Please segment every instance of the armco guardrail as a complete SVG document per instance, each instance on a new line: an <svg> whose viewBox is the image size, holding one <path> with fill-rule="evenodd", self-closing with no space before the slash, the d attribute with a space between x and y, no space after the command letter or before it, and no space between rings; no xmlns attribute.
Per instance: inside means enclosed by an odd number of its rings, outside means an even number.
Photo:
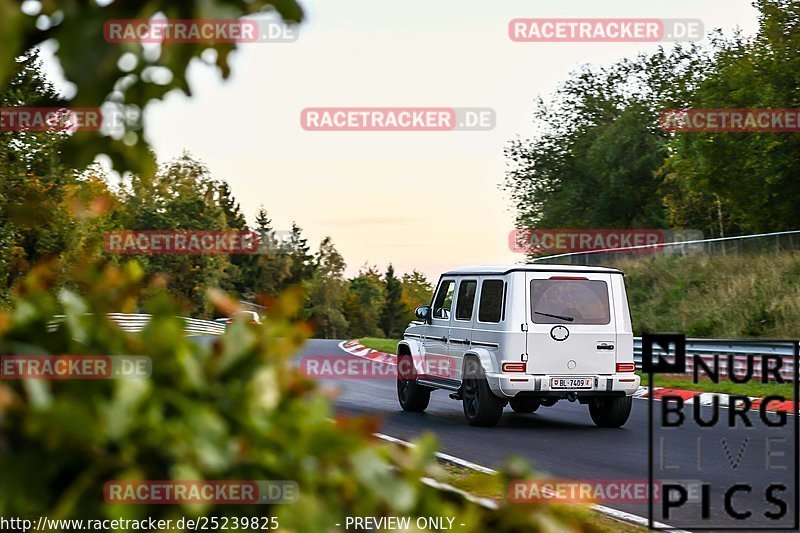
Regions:
<svg viewBox="0 0 800 533"><path fill-rule="evenodd" d="M181 317L185 322L184 330L187 335L221 335L225 333L225 325L212 321L185 317ZM108 313L107 316L117 323L123 331L130 332L139 332L143 330L151 318L150 314L138 314ZM54 318L50 325L50 329L54 330L58 323L62 322L64 318L61 314Z"/></svg>
<svg viewBox="0 0 800 533"><path fill-rule="evenodd" d="M754 357L753 376L757 378L761 376L761 356L768 355L778 356L782 358L781 375L791 380L794 370L794 345L799 341L749 340L719 339L687 339L686 349L687 359L687 371L692 371L693 355L699 355L704 362L710 366L715 354L719 356L719 370L723 373L727 373L728 358L732 359L737 375L740 368L743 372L747 367L749 357ZM641 369L642 359L642 339L637 336L634 340L634 358L637 368Z"/></svg>

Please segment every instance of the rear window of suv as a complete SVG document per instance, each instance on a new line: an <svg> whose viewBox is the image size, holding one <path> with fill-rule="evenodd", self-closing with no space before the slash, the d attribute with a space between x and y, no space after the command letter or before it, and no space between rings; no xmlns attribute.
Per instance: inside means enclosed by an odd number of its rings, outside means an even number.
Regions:
<svg viewBox="0 0 800 533"><path fill-rule="evenodd" d="M597 280L567 279L538 279L531 281L531 309L533 322L544 324L572 324L601 325L610 323L610 311L608 295L608 288L606 282Z"/></svg>

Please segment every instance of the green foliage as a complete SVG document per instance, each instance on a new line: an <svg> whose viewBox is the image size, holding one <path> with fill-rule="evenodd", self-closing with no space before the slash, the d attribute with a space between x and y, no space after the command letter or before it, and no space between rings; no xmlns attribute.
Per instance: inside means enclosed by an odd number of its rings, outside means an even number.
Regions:
<svg viewBox="0 0 800 533"><path fill-rule="evenodd" d="M287 281L290 284L298 284L311 278L314 273L314 258L311 254L307 239L302 236L302 229L293 221L289 236L288 249L290 262L289 267L289 277Z"/></svg>
<svg viewBox="0 0 800 533"><path fill-rule="evenodd" d="M402 304L408 311L407 321L415 320L414 311L417 307L430 304L433 296L433 286L424 275L416 270L403 275L401 284L402 288Z"/></svg>
<svg viewBox="0 0 800 533"><path fill-rule="evenodd" d="M16 289L14 308L0 313L0 346L3 354L142 354L152 359L152 377L134 380L50 381L0 381L0 513L4 516L64 518L178 518L182 516L277 516L283 531L326 532L349 515L451 516L466 524L463 531L596 531L585 511L553 505L501 505L500 511L488 511L452 493L442 492L421 483L421 477L437 477L433 438L422 438L413 449L373 443L376 421L334 417L329 399L291 365L291 358L308 334L310 328L292 318L301 311L302 296L293 291L279 298L261 325L238 324L208 347L186 340L174 315L180 311L157 280L148 280L140 266L133 261L117 267L85 263L69 274L77 290L55 292L53 265L34 268ZM103 498L104 482L119 480L295 480L299 486L299 502L285 505L107 505ZM128 310L140 306L154 315L142 334L124 334L103 313L112 310ZM501 474L500 483L532 475L526 465L512 462ZM225 315L235 312L235 303L212 291L209 296ZM67 316L54 332L46 326L57 312Z"/></svg>
<svg viewBox="0 0 800 533"><path fill-rule="evenodd" d="M310 284L309 298L310 316L318 336L326 338L339 338L346 333L348 325L343 309L347 293L347 284L343 277L345 265L343 258L335 248L330 237L325 237L321 244L315 262L315 272Z"/></svg>
<svg viewBox="0 0 800 533"><path fill-rule="evenodd" d="M541 99L534 119L542 132L531 140L513 140L505 151L511 167L505 183L517 210L517 226L524 228L613 228L664 227L700 229L711 235L775 231L796 228L796 206L800 198L800 157L800 134L791 133L667 133L658 126L661 110L681 108L796 108L800 99L800 0L758 0L753 3L761 11L758 35L749 39L738 34L728 39L712 33L712 47L707 50L695 45L681 46L598 68L585 67L571 75L546 104Z"/></svg>
<svg viewBox="0 0 800 533"><path fill-rule="evenodd" d="M258 254L240 256L239 262L242 272L240 281L236 288L238 293L251 300L265 297L272 299L289 286L291 260L285 251L280 248L270 219L267 212L262 206L258 211L256 217L256 223L253 229L259 236L260 250Z"/></svg>
<svg viewBox="0 0 800 533"><path fill-rule="evenodd" d="M800 182L796 179L800 170L800 135L788 133L678 133L669 142L669 155L662 170L669 185L667 198L674 224L703 228L718 233L720 218L726 234L784 230L797 228L796 206L800 195ZM758 0L755 4L761 12L759 32L751 39L737 37L728 41L718 40L712 69L698 86L690 102L693 108L796 108L800 99L800 0Z"/></svg>
<svg viewBox="0 0 800 533"><path fill-rule="evenodd" d="M64 132L0 131L0 307L10 304L10 287L36 262L61 255L73 258L85 253L97 255L98 250L88 251L86 245L94 231L105 226L109 221L105 214L113 203L109 190L96 168L92 167L80 173L64 165L62 158L67 136ZM42 74L38 53L32 52L17 61L14 74L0 93L0 107L29 106L34 107L57 100L55 91Z"/></svg>
<svg viewBox="0 0 800 533"><path fill-rule="evenodd" d="M296 0L159 0L148 2L64 2L42 1L40 14L28 15L21 13L20 3L10 0L0 0L0 87L4 87L14 75L16 59L35 46L48 40L55 45L56 55L67 79L78 87L78 91L61 105L72 107L100 107L104 102L117 109L140 115L147 103L162 99L167 92L177 90L191 94L185 75L191 60L199 60L216 66L224 79L230 75L228 57L238 46L234 43L187 43L162 45L155 53L133 43L111 44L106 42L103 33L104 22L114 19L148 19L160 12L170 19L228 19L269 11L290 22L300 22L304 15ZM67 139L64 155L69 166L81 168L89 164L99 152L109 155L119 171L130 171L145 175L152 174L155 169L154 161L138 126L138 121L133 121L118 138L103 136L98 132L79 132ZM120 57L130 53L136 60L132 71L122 71L118 65ZM169 73L167 78L151 76L156 68ZM201 55L207 49L217 50L213 55Z"/></svg>
<svg viewBox="0 0 800 533"><path fill-rule="evenodd" d="M348 282L348 292L344 306L345 312L350 324L347 336L351 338L363 336L382 336L383 332L379 323L381 313L385 300L385 287L377 268L364 266L355 277Z"/></svg>
<svg viewBox="0 0 800 533"><path fill-rule="evenodd" d="M124 210L118 213L119 228L129 230L241 230L244 226L238 208L232 209L232 200L226 185L213 179L206 166L185 152L181 157L162 166L154 177L134 176L121 193ZM204 296L208 288L221 286L227 288L236 283L239 272L231 262L231 257L223 254L194 255L155 254L138 257L148 274L163 273L169 278L169 290L173 296L181 301L184 312L192 316L209 316L212 310ZM229 221L238 225L230 228Z"/></svg>
<svg viewBox="0 0 800 533"><path fill-rule="evenodd" d="M666 221L666 212L659 196L661 181L654 175L664 161L667 134L658 128L659 110L664 107L675 107L685 102L707 62L701 51L695 46L679 46L668 52L662 49L650 56L642 55L633 60L624 60L605 68L583 67L561 86L548 104L540 100L535 118L543 133L532 140L513 140L505 151L511 167L505 185L516 205L519 227L560 228L587 228L662 227Z"/></svg>
<svg viewBox="0 0 800 533"><path fill-rule="evenodd" d="M403 304L402 299L402 286L401 281L395 276L394 267L390 264L387 269L385 276L385 290L386 298L381 311L380 321L380 325L386 337L395 338L402 336L403 331L408 324L402 320L408 315L408 311Z"/></svg>
<svg viewBox="0 0 800 533"><path fill-rule="evenodd" d="M345 304L345 313L350 322L349 337L382 337L386 335L386 319L391 318L395 334L400 337L409 321L415 320L414 309L418 306L428 304L432 297L433 287L423 274L415 270L409 273L404 274L399 282L400 297L398 302L390 305L388 299L390 285L396 302L398 280L391 265L391 276L388 271L384 280L375 267L364 267L357 276L350 280L347 300Z"/></svg>

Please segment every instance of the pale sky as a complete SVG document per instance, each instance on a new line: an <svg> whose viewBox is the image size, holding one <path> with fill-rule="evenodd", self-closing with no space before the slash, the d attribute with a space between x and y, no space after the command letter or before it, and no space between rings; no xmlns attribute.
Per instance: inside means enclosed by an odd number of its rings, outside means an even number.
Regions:
<svg viewBox="0 0 800 533"><path fill-rule="evenodd" d="M524 258L509 251L507 238L515 220L510 200L499 188L507 169L502 150L510 138L530 135L535 97L546 96L579 65L607 63L658 47L649 43L514 43L506 33L510 19L530 17L702 18L706 31L719 27L729 33L738 26L748 35L757 29L757 13L748 0L610 0L602 3L595 0L506 0L490 3L471 0L409 0L391 3L350 0L299 0L308 15L297 42L246 44L232 58L232 77L224 83L214 69L198 64L190 68L191 98L176 94L146 108L146 134L161 161L178 155L185 149L207 164L215 177L226 178L251 223L259 205L264 203L277 229L287 229L295 219L315 248L325 235L331 236L353 275L365 261L383 268L391 261L401 273L417 269L435 279L441 271L465 264L518 262ZM300 127L300 112L305 107L487 107L495 109L498 123L493 131L407 132L308 132Z"/></svg>

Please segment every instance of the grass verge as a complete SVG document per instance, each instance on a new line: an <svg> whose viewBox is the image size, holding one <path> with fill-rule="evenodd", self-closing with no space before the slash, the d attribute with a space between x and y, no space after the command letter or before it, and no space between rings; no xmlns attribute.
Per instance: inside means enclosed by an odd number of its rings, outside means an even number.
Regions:
<svg viewBox="0 0 800 533"><path fill-rule="evenodd" d="M498 476L475 471L459 466L446 463L440 463L441 469L433 476L436 480L450 485L479 497L500 501L506 498L506 490ZM566 507L574 507L575 512L583 513L588 515L588 522L592 524L592 531L603 533L644 533L649 529L615 519L584 506L574 505L569 505Z"/></svg>
<svg viewBox="0 0 800 533"><path fill-rule="evenodd" d="M394 339L376 338L366 337L366 338L357 339L361 344L369 348L392 354L396 354L397 344L400 339Z"/></svg>
<svg viewBox="0 0 800 533"><path fill-rule="evenodd" d="M771 384L763 384L759 382L751 382L740 384L721 380L717 384L708 379L702 379L696 384L689 376L669 376L657 375L654 381L654 386L660 387L699 391L704 392L726 394L736 394L755 397L763 397L771 395L779 395L789 400L794 399L793 383ZM641 386L648 386L648 375L640 373L641 379Z"/></svg>
<svg viewBox="0 0 800 533"><path fill-rule="evenodd" d="M666 254L634 257L604 265L620 268L626 275L626 285L635 333L666 331L684 332L689 337L712 338L797 338L800 319L800 252L769 252L760 253L734 254L711 256L700 254L681 256Z"/></svg>

